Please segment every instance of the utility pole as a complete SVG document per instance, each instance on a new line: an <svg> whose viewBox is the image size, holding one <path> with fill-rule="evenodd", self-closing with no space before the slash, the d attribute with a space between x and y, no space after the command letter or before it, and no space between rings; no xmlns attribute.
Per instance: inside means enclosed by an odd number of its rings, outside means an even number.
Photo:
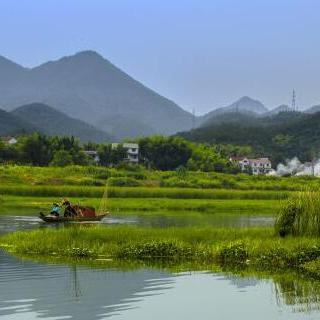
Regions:
<svg viewBox="0 0 320 320"><path fill-rule="evenodd" d="M291 111L295 112L296 110L297 112L296 101L296 94L294 88L293 91L292 98Z"/></svg>

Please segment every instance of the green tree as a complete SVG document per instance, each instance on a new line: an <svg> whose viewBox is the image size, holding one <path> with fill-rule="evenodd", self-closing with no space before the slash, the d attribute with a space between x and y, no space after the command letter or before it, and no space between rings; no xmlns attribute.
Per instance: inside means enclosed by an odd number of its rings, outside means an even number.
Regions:
<svg viewBox="0 0 320 320"><path fill-rule="evenodd" d="M180 166L185 166L192 154L192 151L189 143L182 138L178 137L172 137L155 136L151 137L142 138L139 140L140 152L140 159L147 165L159 170L173 170Z"/></svg>
<svg viewBox="0 0 320 320"><path fill-rule="evenodd" d="M20 151L20 155L22 163L28 163L34 165L40 166L44 166L48 165L52 158L52 150L50 140L44 135L39 134L35 133L33 134L19 139L18 147Z"/></svg>
<svg viewBox="0 0 320 320"><path fill-rule="evenodd" d="M50 164L52 166L57 166L62 167L74 164L72 157L72 156L68 151L64 150L58 150L54 155L53 159Z"/></svg>
<svg viewBox="0 0 320 320"><path fill-rule="evenodd" d="M117 165L124 161L127 155L126 149L120 144L119 143L116 147L112 147L111 143L106 145L100 145L98 148L98 153L100 160L100 164L104 166Z"/></svg>
<svg viewBox="0 0 320 320"><path fill-rule="evenodd" d="M0 163L14 162L18 162L19 157L19 153L17 149L14 145L7 145L0 140Z"/></svg>

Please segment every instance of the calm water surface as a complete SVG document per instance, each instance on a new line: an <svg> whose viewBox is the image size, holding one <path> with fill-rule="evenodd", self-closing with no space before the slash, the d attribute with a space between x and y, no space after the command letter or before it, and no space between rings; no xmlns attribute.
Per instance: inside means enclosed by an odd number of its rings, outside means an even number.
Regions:
<svg viewBox="0 0 320 320"><path fill-rule="evenodd" d="M158 227L162 228L171 227L202 226L231 227L242 227L265 226L269 226L273 224L273 217L267 216L261 216L225 214L210 214L191 212L175 214L173 213L160 214L162 213L152 214L131 214L126 216L124 215L114 215L104 218L101 222L97 222L97 224L107 226L122 224L133 225L137 225L145 227ZM63 224L48 224L44 223L35 216L0 216L0 233L4 231L9 231L25 229L38 228L46 227L55 228L63 227Z"/></svg>
<svg viewBox="0 0 320 320"><path fill-rule="evenodd" d="M142 269L130 271L103 269L96 269L80 266L55 265L23 261L0 251L0 319L77 319L81 320L102 319L136 320L153 319L184 319L232 319L243 320L260 319L264 320L277 319L320 319L320 286L318 282L296 277L278 276L273 279L259 280L254 277L241 278L236 276L203 272L195 272L176 274L154 269ZM26 217L0 217L0 234L19 229L27 229L43 227L36 218ZM113 218L109 223L123 223L122 218ZM136 223L135 217L131 217L132 223Z"/></svg>

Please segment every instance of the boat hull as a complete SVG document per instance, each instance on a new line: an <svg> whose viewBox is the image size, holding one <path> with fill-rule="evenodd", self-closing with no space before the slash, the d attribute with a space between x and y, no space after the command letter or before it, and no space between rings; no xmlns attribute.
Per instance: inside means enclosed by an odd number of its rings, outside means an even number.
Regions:
<svg viewBox="0 0 320 320"><path fill-rule="evenodd" d="M45 216L45 215L40 213L39 218L45 222L50 223L54 223L73 222L84 222L97 221L101 221L105 216L106 218L107 214L104 214L92 217L74 216L76 217L64 217L58 216L60 217L52 216Z"/></svg>

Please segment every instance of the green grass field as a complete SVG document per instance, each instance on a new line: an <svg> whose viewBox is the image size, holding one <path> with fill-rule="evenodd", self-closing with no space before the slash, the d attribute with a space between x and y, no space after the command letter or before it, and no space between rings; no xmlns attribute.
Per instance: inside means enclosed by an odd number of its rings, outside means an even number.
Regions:
<svg viewBox="0 0 320 320"><path fill-rule="evenodd" d="M273 215L278 211L280 204L280 200L260 200L218 199L179 199L157 198L111 198L107 200L107 209L112 213L127 215L136 212L144 212L146 213L172 211L178 212L195 211L205 213L224 213L235 214L258 215ZM45 197L13 196L8 195L0 197L0 215L33 215L37 214L41 211L45 212L49 210L54 202L61 199L54 197ZM88 206L98 207L102 199L96 198L77 198L71 198L73 203Z"/></svg>
<svg viewBox="0 0 320 320"><path fill-rule="evenodd" d="M304 189L306 185L314 189L320 189L320 182L318 178L308 176L292 177L252 176L244 174L239 174L235 175L212 172L187 172L182 177L178 172L172 171L150 171L140 167L134 167L130 170L100 167L96 166L86 167L77 166L63 167L41 167L2 165L0 168L0 186L7 186L88 186L104 187L108 181L109 186L125 186L181 188L212 189L260 190L289 191L295 191Z"/></svg>

